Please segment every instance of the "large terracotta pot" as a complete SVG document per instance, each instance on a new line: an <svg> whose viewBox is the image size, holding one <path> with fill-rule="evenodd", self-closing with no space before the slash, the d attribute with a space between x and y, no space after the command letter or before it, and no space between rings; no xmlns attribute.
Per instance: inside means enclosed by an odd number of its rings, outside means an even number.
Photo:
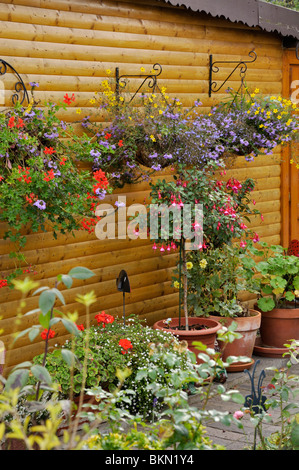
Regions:
<svg viewBox="0 0 299 470"><path fill-rule="evenodd" d="M239 362L231 364L227 369L231 371L240 371L248 368L248 364L253 365L252 356L258 331L261 324L261 313L256 310L250 310L250 316L246 317L236 317L232 318L230 317L210 316L210 317L218 320L222 325L227 327L234 322L238 325L235 331L241 334L243 338L236 339L231 343L229 343L224 347L223 343L219 342L220 349L222 350L222 358L224 362L230 356L245 356L252 360L248 363Z"/></svg>
<svg viewBox="0 0 299 470"><path fill-rule="evenodd" d="M179 341L185 340L188 344L188 349L196 354L197 363L202 363L202 361L197 357L200 351L193 345L193 342L198 341L204 344L209 348L214 349L216 340L217 332L221 327L220 323L216 320L211 318L206 318L192 317L188 319L189 323L190 330L186 331L182 329L176 329L179 325L179 318L173 318L170 323L168 328L162 320L156 322L153 326L154 329L164 330L162 331L170 332L178 337ZM203 329L191 329L195 326L203 326ZM184 326L185 324L185 318L181 318L181 325Z"/></svg>
<svg viewBox="0 0 299 470"><path fill-rule="evenodd" d="M279 348L283 348L286 343L290 342L290 340L299 340L299 308L276 308L268 312L261 312L262 317L260 331L261 341L264 346L267 346Z"/></svg>

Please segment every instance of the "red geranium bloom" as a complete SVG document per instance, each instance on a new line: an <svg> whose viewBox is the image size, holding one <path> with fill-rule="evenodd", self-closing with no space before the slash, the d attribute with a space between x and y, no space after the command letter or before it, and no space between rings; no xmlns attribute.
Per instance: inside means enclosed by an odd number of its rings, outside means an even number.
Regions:
<svg viewBox="0 0 299 470"><path fill-rule="evenodd" d="M49 339L54 337L55 336L55 332L53 330L49 329L50 330L46 329L41 333L41 338L45 340L46 340L48 334L48 337Z"/></svg>
<svg viewBox="0 0 299 470"><path fill-rule="evenodd" d="M57 151L52 148L54 147L45 147L44 152L46 154L50 154L50 155L56 152Z"/></svg>
<svg viewBox="0 0 299 470"><path fill-rule="evenodd" d="M20 118L18 118L18 121L17 128L24 127L24 125L25 125L23 120Z"/></svg>
<svg viewBox="0 0 299 470"><path fill-rule="evenodd" d="M82 324L80 325L76 325L78 329L78 330L83 331L84 331L84 325Z"/></svg>
<svg viewBox="0 0 299 470"><path fill-rule="evenodd" d="M7 280L6 279L2 279L1 281L0 279L0 288L8 286L7 285Z"/></svg>
<svg viewBox="0 0 299 470"><path fill-rule="evenodd" d="M95 318L97 319L98 323L98 324L103 323L103 327L105 327L105 324L112 323L114 322L114 317L108 314L106 314L103 310L102 312L96 315Z"/></svg>
<svg viewBox="0 0 299 470"><path fill-rule="evenodd" d="M74 92L70 98L68 95L68 94L67 92L64 96L64 102L69 105L69 103L70 105L73 100L73 102L75 101L75 97Z"/></svg>
<svg viewBox="0 0 299 470"><path fill-rule="evenodd" d="M15 124L15 117L13 116L9 119L8 123L8 127L10 128L13 128Z"/></svg>
<svg viewBox="0 0 299 470"><path fill-rule="evenodd" d="M133 347L132 343L127 339L120 339L119 344L123 349L121 352L122 354L126 354L128 350L128 349L132 349Z"/></svg>
<svg viewBox="0 0 299 470"><path fill-rule="evenodd" d="M93 175L94 179L98 182L96 186L98 188L104 188L106 189L108 187L109 183L108 178L107 180L106 175L102 170L98 170L93 173Z"/></svg>

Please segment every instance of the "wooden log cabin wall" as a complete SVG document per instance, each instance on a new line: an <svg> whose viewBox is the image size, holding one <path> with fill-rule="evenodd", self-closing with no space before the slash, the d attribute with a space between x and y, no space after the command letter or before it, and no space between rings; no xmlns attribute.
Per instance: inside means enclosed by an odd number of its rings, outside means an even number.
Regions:
<svg viewBox="0 0 299 470"><path fill-rule="evenodd" d="M0 0L0 44L1 58L12 64L22 77L25 83L38 82L39 86L35 92L36 98L42 102L49 100L56 102L63 99L64 93L75 93L76 101L59 116L69 122L77 120L76 107L82 108L81 117L94 114L89 101L102 79L107 78L106 69L114 71L117 66L123 74L139 73L141 65L148 71L157 61L164 68L158 83L166 88L169 96L179 97L186 107L198 99L203 103L203 113L226 96L224 91L208 97L209 53L219 60L235 61L246 58L252 49L257 53L257 59L248 69L246 80L249 89L259 88L263 94L280 94L282 90L282 66L283 50L281 37L277 34L202 13L196 13L183 7L173 7L168 3L159 1L89 0ZM43 285L53 286L57 275L79 265L92 269L96 276L87 281L77 281L70 290L64 291L67 306L60 309L68 311L78 310L80 323L84 323L84 308L74 300L77 293L84 293L94 289L98 300L91 308L91 318L100 311L117 316L122 316L122 295L116 289L116 278L121 269L126 269L130 279L131 293L126 296L126 314L136 314L150 325L156 320L175 315L178 303L178 292L171 287L172 270L177 260L177 254L161 255L153 251L150 240L98 240L95 235L80 231L73 235L53 237L51 231L31 234L29 229L24 253L27 263L31 264L36 272L33 278ZM238 156L233 173L234 177L241 179L250 176L256 179L257 185L253 195L258 209L262 212L264 219L256 218L250 223L263 240L272 243L280 243L281 223L281 185L280 148L276 148L273 156L261 157L250 163ZM19 305L20 293L3 287L0 291L0 327L3 331L1 338L8 349L12 344L16 313ZM25 335L13 345L7 364L7 369L42 352L44 344L40 337L31 343ZM143 183L138 186L127 187L122 191L127 197L127 204L142 202L148 197L149 187ZM10 242L0 239L1 269L3 277L14 266L9 254L13 247ZM16 78L8 73L5 78L5 106L10 106L11 91ZM22 317L17 330L22 330L37 322L37 317L31 315ZM51 340L52 344L62 344L68 336L63 328L57 327L57 337ZM23 312L37 308L37 297L28 297ZM238 88L240 78L236 72L227 85ZM219 80L224 79L232 68L228 65L219 72ZM0 238L6 229L2 223Z"/></svg>

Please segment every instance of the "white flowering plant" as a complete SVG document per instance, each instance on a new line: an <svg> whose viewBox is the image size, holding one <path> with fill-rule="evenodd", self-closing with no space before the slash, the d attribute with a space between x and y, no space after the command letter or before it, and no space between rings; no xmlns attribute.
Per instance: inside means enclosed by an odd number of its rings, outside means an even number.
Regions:
<svg viewBox="0 0 299 470"><path fill-rule="evenodd" d="M189 351L170 333L162 332L143 325L136 317L128 318L125 326L112 316L103 312L96 315L97 324L85 330L83 325L79 325L81 334L70 341L66 341L62 350L72 351L76 358L73 371L68 365L61 354L57 354L55 350L48 354L46 367L54 383L59 383L61 398L68 398L73 380L73 391L76 396L81 392L83 381L82 365L86 354L86 346L88 340L88 355L87 359L85 389L89 389L100 386L105 390L112 392L118 387L118 370L130 370L130 374L123 383L122 390L133 390L130 402L123 402L122 406L132 413L147 416L151 415L153 411L159 409L160 403L148 387L152 381L163 386L166 382L168 374L173 371L170 363L161 361L157 363L152 359L155 349L170 351L179 359L180 369L187 370L193 366ZM33 363L42 364L43 356L35 356ZM146 369L150 373L145 374L138 372L142 369Z"/></svg>

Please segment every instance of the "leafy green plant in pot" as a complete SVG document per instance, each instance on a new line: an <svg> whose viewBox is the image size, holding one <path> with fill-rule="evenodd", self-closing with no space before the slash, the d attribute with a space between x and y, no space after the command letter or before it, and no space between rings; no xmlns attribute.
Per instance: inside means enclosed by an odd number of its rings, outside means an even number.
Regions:
<svg viewBox="0 0 299 470"><path fill-rule="evenodd" d="M261 313L248 307L247 303L242 301L242 295L246 290L246 283L242 266L239 258L244 248L236 244L226 244L221 247L191 252L188 257L189 261L188 280L188 301L194 315L214 318L226 327L233 323L237 324L236 331L241 335L231 343L225 345L218 340L224 362L228 356L242 356L252 359L248 362L237 362L228 366L229 371L239 371L249 367L253 363L252 356L257 334L261 321Z"/></svg>
<svg viewBox="0 0 299 470"><path fill-rule="evenodd" d="M261 311L262 315L260 332L261 336L261 344L257 350L261 355L275 354L280 355L286 350L284 345L290 341L299 339L299 257L288 253L281 245L269 245L263 242L258 248L249 243L247 249L247 256L242 255L242 262L246 275L246 279L248 291L257 295L257 308Z"/></svg>
<svg viewBox="0 0 299 470"><path fill-rule="evenodd" d="M253 188L253 181L247 180L238 194L223 182L218 180L217 174L222 168L221 162L211 161L201 168L188 169L184 167L178 167L178 172L173 181L159 181L151 186L151 204L160 206L155 215L159 225L158 235L153 246L155 250L159 249L163 253L179 248L180 254L178 266L178 279L174 283L174 287L178 287L180 295L178 317L166 322L162 320L155 323L154 328L171 329L176 333L189 338L189 348L195 339L194 332L201 332L201 339L197 338L197 340L203 341L203 333L208 333L207 326L213 326L212 330L216 328L211 339L205 340L209 347L214 347L216 332L220 327L219 322L214 319L194 316L188 306L188 264L187 259L188 237L192 240L191 250L195 252L204 247L219 247L230 242L234 236L240 237L244 232L244 225L240 214L250 213L247 202L248 195ZM171 207L183 208L177 219L174 211L167 211L168 219L166 220L160 210L164 205L167 209ZM192 226L193 232L188 230L188 220L183 217L186 206L190 211L189 222ZM200 206L202 210L202 219L198 220L196 210ZM196 236L200 231L203 236L199 244ZM184 315L181 319L181 303L183 307ZM150 212L151 217L154 212Z"/></svg>

